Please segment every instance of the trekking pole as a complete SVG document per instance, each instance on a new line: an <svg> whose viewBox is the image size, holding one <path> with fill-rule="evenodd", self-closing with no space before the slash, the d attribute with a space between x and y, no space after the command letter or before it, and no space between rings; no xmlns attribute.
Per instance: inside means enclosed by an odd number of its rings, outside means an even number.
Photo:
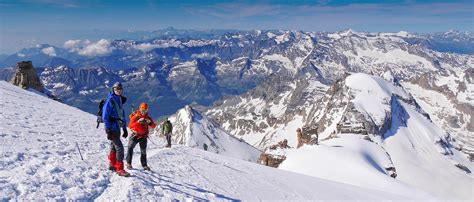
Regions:
<svg viewBox="0 0 474 202"><path fill-rule="evenodd" d="M84 160L79 147L77 142L76 141L76 146L78 150L82 161L84 161Z"/></svg>

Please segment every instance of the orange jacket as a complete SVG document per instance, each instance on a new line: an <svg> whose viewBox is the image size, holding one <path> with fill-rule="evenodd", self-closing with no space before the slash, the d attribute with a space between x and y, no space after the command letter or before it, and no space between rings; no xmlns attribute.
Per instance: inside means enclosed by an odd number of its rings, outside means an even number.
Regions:
<svg viewBox="0 0 474 202"><path fill-rule="evenodd" d="M129 126L128 127L135 133L137 137L147 137L149 132L148 131L148 126L147 122L146 122L141 123L137 121L141 118L143 118L150 121L151 125L149 125L153 128L157 127L156 126L152 118L147 113L144 115L143 115L139 112L135 113L130 120Z"/></svg>

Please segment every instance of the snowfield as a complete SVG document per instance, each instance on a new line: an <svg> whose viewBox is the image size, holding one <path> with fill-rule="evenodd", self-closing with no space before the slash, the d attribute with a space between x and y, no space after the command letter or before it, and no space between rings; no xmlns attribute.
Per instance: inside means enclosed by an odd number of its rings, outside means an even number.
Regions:
<svg viewBox="0 0 474 202"><path fill-rule="evenodd" d="M387 122L389 128L382 134L361 133L355 134L337 131L336 126L341 119L341 114L349 114L354 112L346 109L348 105L337 104L337 100L329 100L330 105L338 112L329 115L338 117L327 120L337 120L332 123L332 127L327 127L320 135L321 140L319 145L306 145L298 149L288 149L284 152L287 159L278 167L282 169L329 180L395 193L407 193L411 196L424 198L427 193L439 199L455 199L470 200L474 199L474 166L458 148L450 135L441 129L422 114L423 110L418 108L413 104L409 104L410 96L403 88L376 76L359 73L355 73L347 77L344 81L347 88L345 93L351 95L351 101L357 112L363 114L366 119L381 125ZM390 168L396 168L396 179L390 177ZM328 139L324 139L328 134L332 134Z"/></svg>
<svg viewBox="0 0 474 202"><path fill-rule="evenodd" d="M392 193L335 182L267 167L253 163L184 146L177 145L169 149L163 149L163 141L153 136L148 146L148 159L152 172L142 171L136 156L133 166L137 169L130 171L133 176L128 178L120 177L107 170L108 143L102 128L95 129L95 116L42 96L34 92L24 90L5 82L0 81L0 113L1 117L0 128L0 199L5 200L15 199L20 200L75 200L79 199L92 200L127 200L131 199L148 200L269 200L327 200L331 199L346 200L395 200L420 198L406 193ZM138 156L139 148L134 155Z"/></svg>

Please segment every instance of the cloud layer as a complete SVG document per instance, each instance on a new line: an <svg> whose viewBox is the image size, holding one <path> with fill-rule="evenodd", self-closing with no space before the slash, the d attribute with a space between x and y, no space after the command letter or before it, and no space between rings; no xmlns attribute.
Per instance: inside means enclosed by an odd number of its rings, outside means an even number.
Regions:
<svg viewBox="0 0 474 202"><path fill-rule="evenodd" d="M79 54L79 55L88 56L93 56L106 55L111 54L114 49L113 45L112 47L111 45L111 41L110 41L106 39L102 39L96 42L93 42L89 40L69 40L64 43L64 47L70 51L71 52L75 52Z"/></svg>

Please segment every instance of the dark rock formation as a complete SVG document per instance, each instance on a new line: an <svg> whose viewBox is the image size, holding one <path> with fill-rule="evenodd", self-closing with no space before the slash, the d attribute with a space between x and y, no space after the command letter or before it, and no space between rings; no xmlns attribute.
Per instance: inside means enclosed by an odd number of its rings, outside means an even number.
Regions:
<svg viewBox="0 0 474 202"><path fill-rule="evenodd" d="M286 158L286 156L282 155L277 155L265 153L262 153L259 158L258 161L258 163L266 166L277 168Z"/></svg>
<svg viewBox="0 0 474 202"><path fill-rule="evenodd" d="M395 167L387 167L389 168L385 168L385 169L387 173L390 177L395 178L397 177L397 175Z"/></svg>
<svg viewBox="0 0 474 202"><path fill-rule="evenodd" d="M286 158L286 156L282 154L277 152L275 153L276 150L281 149L286 149L290 148L286 139L284 139L276 144L272 145L261 154L257 162L260 164L268 166L277 168Z"/></svg>
<svg viewBox="0 0 474 202"><path fill-rule="evenodd" d="M32 88L40 92L44 92L44 88L40 80L34 67L33 66L31 61L23 61L17 63L15 76L11 79L11 83L17 86L19 86L25 89Z"/></svg>
<svg viewBox="0 0 474 202"><path fill-rule="evenodd" d="M303 128L303 132L299 127L297 130L297 137L298 141L297 148L298 148L306 144L312 145L317 144L318 144L318 138L317 129L312 129L305 127L307 128Z"/></svg>
<svg viewBox="0 0 474 202"><path fill-rule="evenodd" d="M281 141L274 145L270 146L270 150L276 150L278 148L284 149L291 148L288 146L288 142L285 138L283 141Z"/></svg>

